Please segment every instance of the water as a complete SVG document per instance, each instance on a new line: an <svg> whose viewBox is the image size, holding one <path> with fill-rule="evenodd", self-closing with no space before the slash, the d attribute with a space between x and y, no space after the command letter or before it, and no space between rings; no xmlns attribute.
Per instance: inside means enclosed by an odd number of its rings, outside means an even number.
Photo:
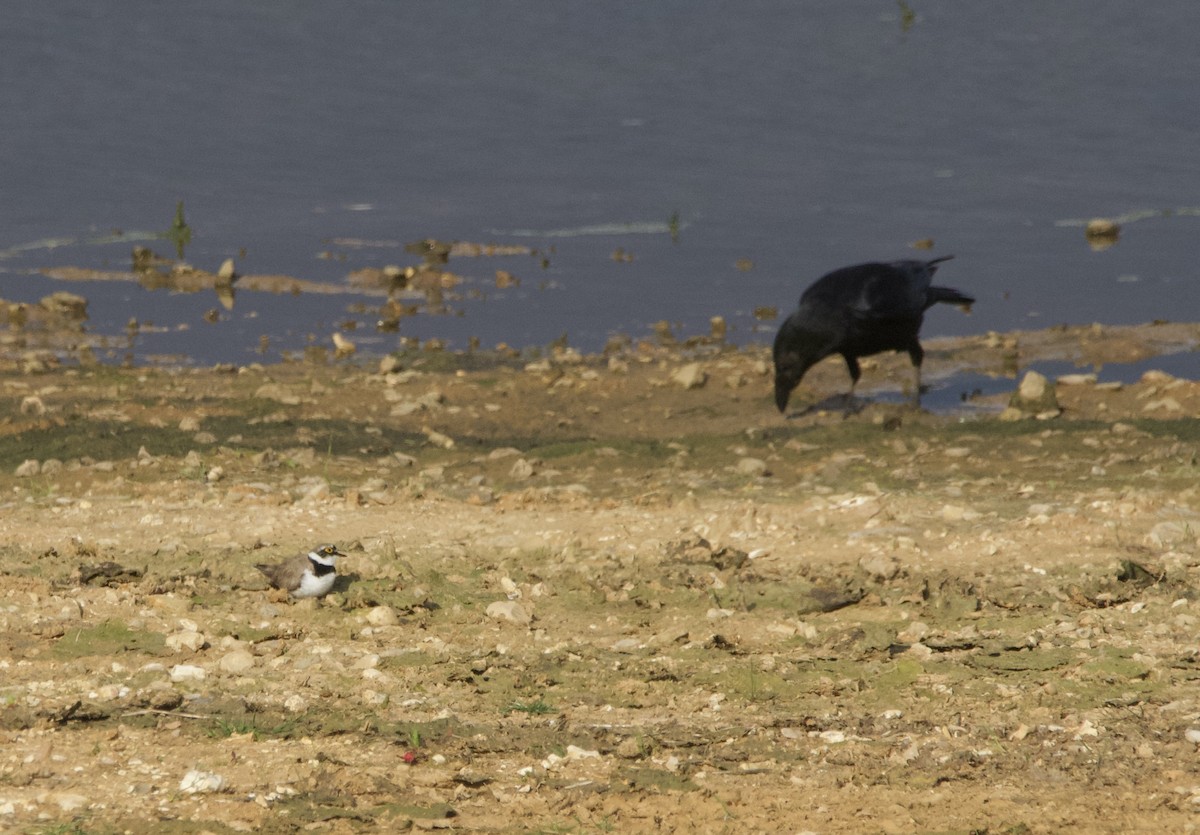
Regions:
<svg viewBox="0 0 1200 835"><path fill-rule="evenodd" d="M1199 231L1200 109L1194 106L1200 8L1187 0L1167 0L1134 10L1127 2L1018 0L1000 5L911 0L912 22L892 3L532 2L176 3L11 0L0 26L0 299L29 300L61 288L88 296L92 331L119 334L130 317L164 326L131 346L138 360L174 353L202 362L258 360L259 337L270 336L268 359L328 337L343 322L360 323L352 338L373 352L394 349L400 337L522 346L542 345L564 334L579 349L596 351L613 332L647 336L654 321L667 320L682 334L707 332L709 316L723 315L737 343L768 342L779 321L757 322L755 308L792 309L802 288L829 269L864 260L909 257L913 240L934 238L934 254L955 253L938 278L980 299L971 318L949 308L930 311L925 334L952 335L1070 323L1200 319L1193 263ZM232 256L243 274L266 273L339 283L356 267L417 263L400 245L420 238L527 244L547 256L457 260L449 266L467 280L449 313L403 319L400 334L373 333L375 299L242 294L215 325L201 317L216 304L211 294L175 295L122 282L64 284L30 274L43 266L127 269L132 244L87 242L114 231L151 232L169 227L179 199L195 232L185 260L210 271ZM1133 216L1113 248L1092 252L1078 223L1091 216ZM521 277L519 289L495 289L496 268ZM664 229L676 212L682 229L676 242Z"/></svg>

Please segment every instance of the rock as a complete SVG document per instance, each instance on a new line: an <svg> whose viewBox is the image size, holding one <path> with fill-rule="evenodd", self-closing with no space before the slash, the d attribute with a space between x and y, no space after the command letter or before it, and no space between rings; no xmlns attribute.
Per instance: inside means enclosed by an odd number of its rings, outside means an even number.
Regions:
<svg viewBox="0 0 1200 835"><path fill-rule="evenodd" d="M1182 412L1183 408L1177 400L1171 397L1166 397L1159 399L1151 400L1144 405L1142 411L1149 412L1161 410L1168 412Z"/></svg>
<svg viewBox="0 0 1200 835"><path fill-rule="evenodd" d="M179 791L189 794L204 793L214 793L224 791L227 785L225 779L220 775L215 773L196 770L189 770L180 782Z"/></svg>
<svg viewBox="0 0 1200 835"><path fill-rule="evenodd" d="M901 567L900 561L896 556L882 555L868 555L859 559L859 567L877 582L884 582L892 580L899 574Z"/></svg>
<svg viewBox="0 0 1200 835"><path fill-rule="evenodd" d="M718 315L710 318L710 337L716 341L724 341L727 334L727 324L724 317Z"/></svg>
<svg viewBox="0 0 1200 835"><path fill-rule="evenodd" d="M205 646L207 642L204 636L196 630L185 630L167 636L164 642L168 649L178 652L196 652Z"/></svg>
<svg viewBox="0 0 1200 835"><path fill-rule="evenodd" d="M285 405L299 405L302 399L297 395L288 390L285 386L275 383L268 383L259 387L254 394L255 398L273 400L281 403Z"/></svg>
<svg viewBox="0 0 1200 835"><path fill-rule="evenodd" d="M192 607L192 603L189 599L169 594L151 595L148 599L150 607L156 611L171 615L181 615L189 611Z"/></svg>
<svg viewBox="0 0 1200 835"><path fill-rule="evenodd" d="M401 370L401 362L399 358L393 355L387 355L380 360L379 367L379 373L384 375L391 374L397 371Z"/></svg>
<svg viewBox="0 0 1200 835"><path fill-rule="evenodd" d="M169 674L172 682L177 683L199 681L203 681L206 677L206 671L201 667L193 665L177 665L172 667Z"/></svg>
<svg viewBox="0 0 1200 835"><path fill-rule="evenodd" d="M193 416L188 416L181 419L178 427L181 432L195 433L199 431L201 426L200 420Z"/></svg>
<svg viewBox="0 0 1200 835"><path fill-rule="evenodd" d="M39 303L44 309L53 314L76 321L83 321L88 318L87 309L87 301L84 297L68 292L57 292L41 299Z"/></svg>
<svg viewBox="0 0 1200 835"><path fill-rule="evenodd" d="M646 752L643 742L637 738L633 737L625 737L617 747L616 752L618 756L627 759L637 759L643 757Z"/></svg>
<svg viewBox="0 0 1200 835"><path fill-rule="evenodd" d="M89 800L86 796L79 794L64 792L55 792L49 795L49 796L62 812L67 813L75 812L88 806Z"/></svg>
<svg viewBox="0 0 1200 835"><path fill-rule="evenodd" d="M1117 242L1120 234L1120 223L1107 218L1095 218L1088 221L1085 228L1085 235L1090 247L1098 251L1108 248Z"/></svg>
<svg viewBox="0 0 1200 835"><path fill-rule="evenodd" d="M1058 403L1054 386L1050 384L1046 377L1035 371L1028 371L1009 401L1009 408L1018 410L1021 416L1034 415L1040 420L1055 417L1062 412ZM1009 416L1002 413L1001 419L1013 419Z"/></svg>
<svg viewBox="0 0 1200 835"><path fill-rule="evenodd" d="M674 382L683 388L687 390L701 388L706 384L708 377L707 373L702 369L699 363L690 363L676 370L671 378Z"/></svg>
<svg viewBox="0 0 1200 835"><path fill-rule="evenodd" d="M533 477L535 473L535 465L525 458L521 458L516 461L510 469L509 474L510 477L517 480L526 480Z"/></svg>
<svg viewBox="0 0 1200 835"><path fill-rule="evenodd" d="M736 466L736 470L738 474L756 477L766 476L770 474L767 464L761 459L750 457L743 457L738 462Z"/></svg>
<svg viewBox="0 0 1200 835"><path fill-rule="evenodd" d="M352 355L357 351L356 344L342 336L339 332L335 332L330 336L335 347L335 358L344 358Z"/></svg>
<svg viewBox="0 0 1200 835"><path fill-rule="evenodd" d="M1021 400L1026 402L1039 400L1044 397L1048 385L1048 381L1044 376L1037 372L1029 371L1025 376L1020 383L1018 390L1018 394Z"/></svg>
<svg viewBox="0 0 1200 835"><path fill-rule="evenodd" d="M496 620L502 620L519 625L529 625L533 619L531 615L518 601L497 601L488 605L485 615Z"/></svg>
<svg viewBox="0 0 1200 835"><path fill-rule="evenodd" d="M41 398L35 395L31 395L23 398L20 404L20 411L21 415L41 416L46 413L46 408Z"/></svg>
<svg viewBox="0 0 1200 835"><path fill-rule="evenodd" d="M423 427L423 431L429 441L432 445L447 449L451 449L455 447L455 442L451 437L427 427Z"/></svg>
<svg viewBox="0 0 1200 835"><path fill-rule="evenodd" d="M40 472L40 463L35 459L27 459L15 469L14 475L19 478L25 478L35 476Z"/></svg>
<svg viewBox="0 0 1200 835"><path fill-rule="evenodd" d="M371 608L368 612L366 618L369 624L373 626L393 626L399 624L399 619L394 609L390 606L383 605Z"/></svg>
<svg viewBox="0 0 1200 835"><path fill-rule="evenodd" d="M256 660L254 655L248 651L239 649L231 651L222 657L218 663L218 667L222 672L235 675L244 674L254 667Z"/></svg>

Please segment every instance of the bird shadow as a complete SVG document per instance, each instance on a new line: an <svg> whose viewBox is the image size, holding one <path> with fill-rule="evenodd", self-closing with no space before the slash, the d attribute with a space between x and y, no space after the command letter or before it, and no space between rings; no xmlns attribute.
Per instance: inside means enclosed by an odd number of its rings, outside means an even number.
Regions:
<svg viewBox="0 0 1200 835"><path fill-rule="evenodd" d="M330 592L346 592L352 583L360 579L360 575L355 572L340 573L339 571Z"/></svg>

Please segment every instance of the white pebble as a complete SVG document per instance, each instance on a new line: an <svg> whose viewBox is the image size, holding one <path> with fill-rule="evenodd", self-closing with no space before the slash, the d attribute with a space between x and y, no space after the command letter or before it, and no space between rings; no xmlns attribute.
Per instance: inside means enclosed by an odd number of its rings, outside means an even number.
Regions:
<svg viewBox="0 0 1200 835"><path fill-rule="evenodd" d="M170 669L170 680L177 683L192 681L201 681L205 679L206 675L206 671L201 667L193 665L176 665Z"/></svg>
<svg viewBox="0 0 1200 835"><path fill-rule="evenodd" d="M502 620L521 625L525 625L531 623L532 617L521 604L515 601L498 601L489 604L486 610L487 617L497 620Z"/></svg>
<svg viewBox="0 0 1200 835"><path fill-rule="evenodd" d="M186 773L180 784L180 791L188 794L222 792L226 786L225 778L218 774L196 770L191 770Z"/></svg>

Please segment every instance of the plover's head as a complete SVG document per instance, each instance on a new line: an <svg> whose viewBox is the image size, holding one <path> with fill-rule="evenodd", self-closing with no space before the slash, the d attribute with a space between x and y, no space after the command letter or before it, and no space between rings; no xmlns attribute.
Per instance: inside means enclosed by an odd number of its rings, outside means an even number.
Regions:
<svg viewBox="0 0 1200 835"><path fill-rule="evenodd" d="M314 547L308 554L309 558L313 561L328 566L334 566L338 557L344 557L345 555L339 551L335 545L329 544Z"/></svg>

